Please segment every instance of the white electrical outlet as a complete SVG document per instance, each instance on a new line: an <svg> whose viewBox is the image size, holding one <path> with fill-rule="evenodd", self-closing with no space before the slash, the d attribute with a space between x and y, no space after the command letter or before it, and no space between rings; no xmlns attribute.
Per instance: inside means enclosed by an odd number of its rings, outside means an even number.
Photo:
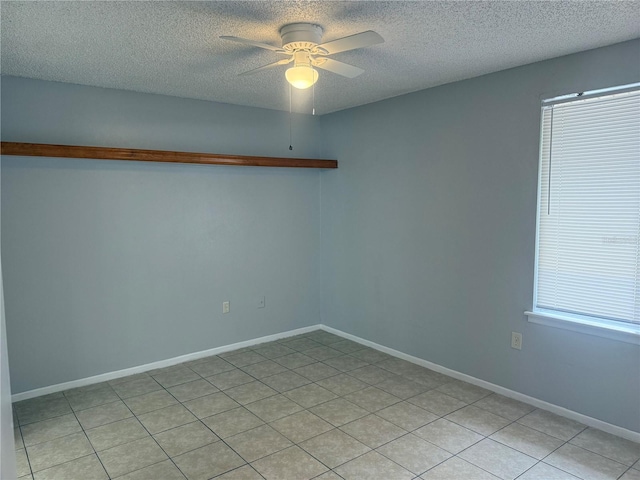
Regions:
<svg viewBox="0 0 640 480"><path fill-rule="evenodd" d="M265 296L260 296L258 302L258 308L264 308L266 303L265 300Z"/></svg>
<svg viewBox="0 0 640 480"><path fill-rule="evenodd" d="M228 301L224 301L223 304L222 313L225 314L230 312L230 302Z"/></svg>
<svg viewBox="0 0 640 480"><path fill-rule="evenodd" d="M522 334L517 332L512 332L511 345L512 348L520 350L522 349Z"/></svg>

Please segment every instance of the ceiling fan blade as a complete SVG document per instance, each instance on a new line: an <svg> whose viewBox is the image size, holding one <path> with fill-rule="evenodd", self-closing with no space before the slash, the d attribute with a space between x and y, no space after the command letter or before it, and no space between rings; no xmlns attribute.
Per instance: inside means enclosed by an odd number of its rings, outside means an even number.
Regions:
<svg viewBox="0 0 640 480"><path fill-rule="evenodd" d="M244 72L239 74L239 76L251 75L257 73L261 71L266 70L273 68L277 66L284 65L291 62L293 58L289 59L285 59L266 65Z"/></svg>
<svg viewBox="0 0 640 480"><path fill-rule="evenodd" d="M219 38L240 43L257 47L273 51L279 53L287 53L283 49L275 46L251 40L233 36L220 36Z"/></svg>
<svg viewBox="0 0 640 480"><path fill-rule="evenodd" d="M314 66L318 68L326 70L348 78L352 78L356 77L364 72L364 70L354 66L328 58L321 58L323 59L318 59L314 62Z"/></svg>
<svg viewBox="0 0 640 480"><path fill-rule="evenodd" d="M328 55L342 52L378 44L384 42L384 39L377 33L373 31L367 31L338 39L322 44L317 47L322 55L322 50L326 51Z"/></svg>

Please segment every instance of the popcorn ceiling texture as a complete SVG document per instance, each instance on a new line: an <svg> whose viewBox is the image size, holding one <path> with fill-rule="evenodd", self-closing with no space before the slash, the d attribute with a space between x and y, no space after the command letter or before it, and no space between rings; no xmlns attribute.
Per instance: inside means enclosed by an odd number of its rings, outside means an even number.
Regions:
<svg viewBox="0 0 640 480"><path fill-rule="evenodd" d="M366 69L364 75L350 80L322 70L315 91L316 113L323 114L478 75L640 37L640 5L636 2L568 2L564 1L538 2L329 2L285 1L221 2L71 1L32 2L2 1L1 66L3 74L283 110L289 110L288 88L284 76L285 66L243 78L236 74L282 59L275 53L218 39L220 35L236 35L280 46L279 28L290 22L316 22L326 30L323 39L327 41L371 29L381 34L387 42L356 51L338 54L332 58ZM294 111L311 112L311 91L294 91Z"/></svg>

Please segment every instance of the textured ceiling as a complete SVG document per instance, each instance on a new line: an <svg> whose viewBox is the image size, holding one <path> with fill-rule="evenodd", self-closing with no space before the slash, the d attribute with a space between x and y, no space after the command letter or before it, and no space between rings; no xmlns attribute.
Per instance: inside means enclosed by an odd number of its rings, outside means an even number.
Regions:
<svg viewBox="0 0 640 480"><path fill-rule="evenodd" d="M640 3L620 1L422 2L253 1L249 2L41 1L1 1L1 74L161 94L283 110L290 108L283 67L240 78L237 74L282 58L271 52L218 39L220 35L236 35L280 46L279 27L291 22L313 22L325 28L324 41L372 29L384 37L385 43L355 51L338 54L332 58L366 69L365 74L350 80L322 70L315 91L316 113L327 113L474 76L640 37ZM294 91L294 110L309 112L312 96L310 91Z"/></svg>

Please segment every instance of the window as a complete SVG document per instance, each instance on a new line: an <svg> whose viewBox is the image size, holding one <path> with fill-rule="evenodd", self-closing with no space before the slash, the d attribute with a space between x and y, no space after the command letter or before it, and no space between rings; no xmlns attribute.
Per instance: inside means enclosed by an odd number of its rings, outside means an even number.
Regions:
<svg viewBox="0 0 640 480"><path fill-rule="evenodd" d="M541 133L536 254L536 272L533 311L526 313L531 321L603 335L640 344L640 90L635 86L613 92L566 96L543 102Z"/></svg>

